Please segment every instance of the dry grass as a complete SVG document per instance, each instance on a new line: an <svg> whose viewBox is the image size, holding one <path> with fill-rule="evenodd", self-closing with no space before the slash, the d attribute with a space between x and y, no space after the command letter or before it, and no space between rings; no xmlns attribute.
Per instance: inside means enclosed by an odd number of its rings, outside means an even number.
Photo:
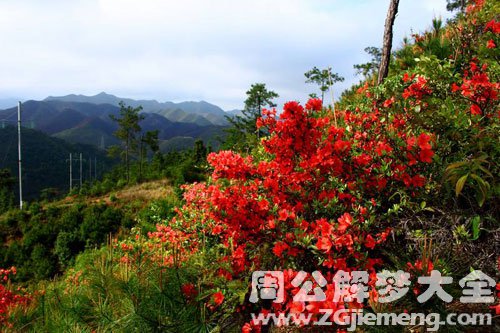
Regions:
<svg viewBox="0 0 500 333"><path fill-rule="evenodd" d="M129 203L135 203L142 202L144 207L153 200L163 199L173 195L173 189L169 179L161 179L128 186L122 189L108 193L99 197L87 198L85 201L89 203L104 203L111 206L119 207ZM77 196L67 196L57 204L63 206L73 204L81 199Z"/></svg>
<svg viewBox="0 0 500 333"><path fill-rule="evenodd" d="M123 189L114 193L114 194L119 201L127 201L127 202L139 200L148 201L155 200L168 197L174 193L172 187L167 179L163 179L161 180L157 180L130 186ZM107 203L110 203L109 195L105 197L101 197L96 199L98 201L103 200Z"/></svg>

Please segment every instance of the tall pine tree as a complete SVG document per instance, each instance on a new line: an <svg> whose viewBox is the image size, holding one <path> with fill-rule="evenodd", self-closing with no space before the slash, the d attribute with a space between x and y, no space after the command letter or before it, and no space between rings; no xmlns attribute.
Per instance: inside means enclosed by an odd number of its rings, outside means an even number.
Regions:
<svg viewBox="0 0 500 333"><path fill-rule="evenodd" d="M130 158L133 153L137 152L139 140L138 135L141 131L139 123L145 117L139 113L142 111L142 106L135 108L126 105L122 102L120 102L120 116L110 115L110 118L118 124L119 128L114 133L115 136L122 141L122 146L112 146L110 149L110 154L115 155L119 154L125 164L126 172L126 176L127 184L130 180Z"/></svg>

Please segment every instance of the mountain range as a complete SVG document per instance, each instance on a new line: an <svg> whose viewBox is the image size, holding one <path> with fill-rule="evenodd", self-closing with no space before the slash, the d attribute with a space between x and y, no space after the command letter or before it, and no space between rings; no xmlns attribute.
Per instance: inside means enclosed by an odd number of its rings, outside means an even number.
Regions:
<svg viewBox="0 0 500 333"><path fill-rule="evenodd" d="M227 125L228 123L225 117L227 113L219 107L204 101L195 102L189 101L177 103L171 102L159 102L155 100L136 100L128 98L123 98L102 92L93 96L77 95L73 94L65 96L57 97L49 96L44 101L78 102L82 103L99 104L108 104L116 106L121 102L133 107L137 107L141 106L144 113L156 113L162 115L168 119L175 122L185 122L196 123L200 125ZM230 114L234 113L231 110Z"/></svg>
<svg viewBox="0 0 500 333"><path fill-rule="evenodd" d="M21 119L23 126L40 131L51 136L73 143L90 144L103 149L118 142L113 134L117 127L116 123L111 120L110 115L119 115L119 102L135 107L141 106L144 117L140 124L143 130L158 130L161 150L166 151L183 149L192 147L196 139L201 139L215 148L220 144L218 138L224 136L228 122L226 118L238 114L238 110L226 112L219 107L204 101L175 103L171 102L159 102L155 100L138 100L117 97L103 92L94 96L76 95L71 95L56 97L51 96L41 101L30 100L23 103L22 108ZM0 129L17 121L17 107L0 110Z"/></svg>

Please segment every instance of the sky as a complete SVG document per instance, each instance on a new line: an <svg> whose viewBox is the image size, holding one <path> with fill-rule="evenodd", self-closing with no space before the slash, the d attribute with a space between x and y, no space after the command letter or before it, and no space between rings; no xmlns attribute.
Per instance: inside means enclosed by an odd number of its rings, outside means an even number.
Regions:
<svg viewBox="0 0 500 333"><path fill-rule="evenodd" d="M289 100L306 101L308 94L317 91L317 86L305 83L304 73L314 66L321 68L331 67L347 79L343 83L334 85L334 94L338 96L340 92L361 79L356 75L352 65L367 62L370 57L362 50L368 46L381 46L385 19L389 0L99 0L0 0L0 99L42 99L50 95L58 96L72 93L94 95L103 91L122 97L168 101L204 100L228 110L242 108L246 92L252 83L262 82L280 95L279 104ZM446 0L400 0L399 11L394 27L394 47L400 46L403 37L429 28L433 17L450 18L450 13L446 12Z"/></svg>

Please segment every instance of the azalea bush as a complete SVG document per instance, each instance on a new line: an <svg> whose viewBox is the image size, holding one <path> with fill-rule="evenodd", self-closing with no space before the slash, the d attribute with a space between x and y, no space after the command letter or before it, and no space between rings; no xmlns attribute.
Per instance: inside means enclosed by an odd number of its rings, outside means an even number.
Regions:
<svg viewBox="0 0 500 333"><path fill-rule="evenodd" d="M10 277L16 274L16 267L12 267L8 269L0 269L0 328L13 327L12 314L19 310L22 311L26 309L33 297L21 288L14 288L10 283Z"/></svg>
<svg viewBox="0 0 500 333"><path fill-rule="evenodd" d="M498 159L499 85L498 44L499 24L494 17L496 3L473 0L465 15L453 22L437 35L415 36L414 46L403 53L412 61L396 62L384 84L374 86L368 80L346 94L334 110L323 107L320 99L311 99L304 104L287 102L281 110L264 110L256 125L266 135L246 154L222 150L207 156L209 174L206 181L182 186L184 204L162 217L153 212L147 219L156 223L155 227L140 225L128 238L111 240L106 248L96 252L84 265L78 264L64 277L68 280L49 292L61 303L46 302L60 320L55 323L90 330L129 330L135 325L142 329L170 331L261 331L249 322L251 313L309 314L319 319L319 309L365 308L375 312L385 308L378 301L375 273L385 269L409 271L413 282L434 268L451 275L478 268L490 274L494 265L474 262L471 249L481 250L477 257L490 258L496 255L488 246L498 240ZM252 272L257 271L282 271L285 279L284 302L250 302ZM368 271L367 297L358 299L355 289L339 296L333 277L340 272ZM308 276L312 288L321 286L327 300L314 302L292 297L301 289L291 282L302 272L319 271L325 279L324 285ZM391 305L390 311L449 311L440 303L417 304L415 288L404 302ZM425 46L438 37L443 39L438 54ZM68 311L75 315L68 322L63 315Z"/></svg>
<svg viewBox="0 0 500 333"><path fill-rule="evenodd" d="M212 294L211 299L204 298L205 305L221 321L224 317L223 302L233 312L260 311L248 303L249 278L254 270L286 270L286 278L289 282L298 271L321 271L329 283L326 287L331 297L334 289L332 277L336 271L368 270L372 276L383 261L377 249L390 233L389 221L404 206L414 204L413 199L423 193L430 178L428 165L433 163L433 135L410 125L404 113L393 113L389 115L375 104L368 104L356 109L336 113L323 108L319 99L311 99L304 107L296 102L288 102L278 116L275 110L266 110L257 125L270 133L252 155L245 156L229 151L209 154L208 161L214 171L207 182L185 186L185 205L179 209L176 216L146 236L140 235L117 246L122 252L121 262L133 265L141 258L154 262L160 267L179 268L188 263L195 254L200 255L209 267L204 270L203 281L198 281L196 290L199 295ZM275 312L287 312L307 309L314 314L319 308L336 309L346 306L342 299L315 304L295 303L290 296L298 289L287 282L287 295L284 304L273 305ZM352 306L361 307L363 302L355 302Z"/></svg>

